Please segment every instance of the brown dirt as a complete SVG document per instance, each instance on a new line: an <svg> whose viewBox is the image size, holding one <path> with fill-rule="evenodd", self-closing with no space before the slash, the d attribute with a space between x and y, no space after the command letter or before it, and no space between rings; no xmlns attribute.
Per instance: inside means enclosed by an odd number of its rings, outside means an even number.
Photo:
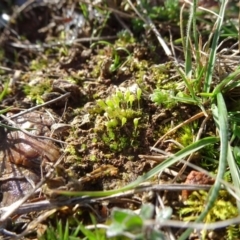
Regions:
<svg viewBox="0 0 240 240"><path fill-rule="evenodd" d="M43 102L47 102L69 92L70 96L56 102L32 111L30 119L28 113L12 120L18 128L34 128L30 132L39 136L47 136L60 141L41 139L29 136L19 131L12 132L2 127L1 140L2 162L7 162L7 166L3 164L2 176L5 180L1 187L5 200L1 203L2 207L7 206L20 199L36 184L51 170L53 172L37 194L30 196L35 201L52 198L56 200L60 199L59 195L51 195L50 189L95 191L116 189L129 183L153 168L158 163L149 156L156 155L149 150L165 132L164 127L174 126L200 112L197 107L177 106L170 111L152 103L149 96L157 86L163 82L173 78L176 74L171 62L165 55L154 35L148 30L143 29L134 36L135 40L131 42L124 39L120 39L117 34L123 30L121 23L111 11L108 20L95 16L86 20L80 28L73 20L81 15L76 3L69 1L60 1L60 6L47 4L37 5L31 4L21 11L16 9L13 13L13 18L8 27L2 30L0 41L4 56L1 60L1 73L2 89L4 89L4 80L9 79L8 93L1 102L1 110L10 107L7 117L33 107ZM119 126L114 130L115 138L109 135L109 130L105 125L108 119L102 110L98 107L97 101L112 96L118 88L127 89L137 83L142 90L142 96L140 102L140 120L136 135L134 135L134 126L131 119L123 126ZM100 201L92 206L101 218L100 222L104 220L113 206L135 209L141 205L144 195L140 194L131 198L116 200L105 207ZM175 36L179 36L177 21L175 25L168 22L159 24L159 32L165 33L164 37L168 38L168 29ZM167 200L175 210L181 205L181 194L175 194L171 199L170 194L166 192ZM115 53L113 49L124 45L117 53L122 65L113 72L110 68L114 61ZM58 210L57 217L64 219L76 213L74 209L70 208ZM121 16L122 21L133 31L131 21L134 16L130 10ZM171 143L162 143L161 149L169 153L174 153L179 149ZM82 207L83 214L77 217L80 221L89 222L89 207ZM12 232L21 233L24 228L19 230L11 226L6 228ZM162 179L167 182L173 176L163 173ZM61 153L63 158L57 167L53 165L59 158ZM117 3L113 7L123 12L122 5ZM29 214L29 222L36 217L39 213ZM154 66L160 66L165 69L158 72L154 70ZM21 223L20 214L11 220ZM75 6L74 16L67 13L71 10L71 6ZM22 179L8 180L11 174ZM135 100L133 110L138 111L138 104ZM2 118L1 123L13 125ZM101 43L91 46L101 40L111 44ZM188 169L182 177L182 183L188 173ZM176 48L177 53L181 56L181 48ZM40 114L40 121L32 120ZM127 51L132 55L129 61ZM43 190L43 186L47 186L48 190ZM57 124L57 131L52 130ZM141 154L149 157L140 158ZM108 10L103 7L104 14ZM154 197L148 200L154 202ZM26 125L29 121L33 125ZM152 179L157 183L159 179ZM94 34L93 41L90 37ZM175 168L180 169L180 165Z"/></svg>

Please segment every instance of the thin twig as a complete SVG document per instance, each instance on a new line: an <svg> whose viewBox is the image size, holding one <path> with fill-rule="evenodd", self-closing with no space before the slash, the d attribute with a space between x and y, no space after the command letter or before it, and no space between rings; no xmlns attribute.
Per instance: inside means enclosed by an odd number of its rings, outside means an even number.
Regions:
<svg viewBox="0 0 240 240"><path fill-rule="evenodd" d="M1 208L0 209L1 216L0 218L0 222L3 222L14 213L18 214L19 209L20 209L24 202L26 202L36 191L38 189L45 183L46 179L50 177L52 173L52 171L50 171L45 175L47 176L43 177L41 181L26 195L21 199L15 202L9 206ZM54 165L55 168L63 159L64 155L62 155L57 161Z"/></svg>
<svg viewBox="0 0 240 240"><path fill-rule="evenodd" d="M194 153L190 154L190 155L187 159L185 164L184 162L184 164L177 175L177 177L176 175L172 181L173 183L182 175L185 170L187 166L187 163L189 163L194 155ZM199 140L202 134L202 133L207 121L209 120L209 116L207 116L203 121L201 125L195 140L194 140L195 142Z"/></svg>
<svg viewBox="0 0 240 240"><path fill-rule="evenodd" d="M176 130L189 123L195 121L195 120L200 118L206 116L204 112L199 112L201 113L198 113L190 118L181 123L175 127L173 128L165 134L160 138L159 139L154 145L151 149L151 150L157 146L166 136L176 131Z"/></svg>
<svg viewBox="0 0 240 240"><path fill-rule="evenodd" d="M146 220L144 223L145 226L150 226L152 227L159 224L160 222L161 226L161 227L165 227L184 228L191 228L199 230L214 230L227 227L233 225L239 224L240 222L240 216L230 219L221 221L217 221L213 223L200 223L190 222L186 222L175 220L160 219L154 220ZM86 226L86 229L97 229L95 228L104 229L108 229L109 227L108 225L100 224L96 224L92 225Z"/></svg>
<svg viewBox="0 0 240 240"><path fill-rule="evenodd" d="M8 118L12 119L16 118L25 114L33 111L40 108L56 102L65 98L66 98L70 96L70 92L68 92L54 99L39 105L35 106L31 108L21 112L10 117Z"/></svg>
<svg viewBox="0 0 240 240"><path fill-rule="evenodd" d="M29 136L33 138L45 139L49 140L63 144L67 144L63 141L59 140L49 137L43 136L39 136L32 133L19 126L13 121L9 118L1 114L0 113L0 117L7 121L9 123L15 128L19 131L20 131Z"/></svg>
<svg viewBox="0 0 240 240"><path fill-rule="evenodd" d="M190 191L199 190L209 190L212 186L210 185L176 184L148 185L138 187L135 189L123 192L106 197L102 197L96 198L87 196L79 197L75 197L68 199L54 200L45 200L37 202L23 204L35 191L38 188L43 184L46 179L46 176L27 196L15 203L9 206L0 208L0 211L2 214L0 221L3 221L12 214L24 214L29 213L34 211L51 210L49 209L59 208L63 206L71 206L77 204L84 204L82 205L94 203L102 201L110 201L113 199L129 196L147 191L166 191L164 190L173 191L181 191L186 189Z"/></svg>
<svg viewBox="0 0 240 240"><path fill-rule="evenodd" d="M147 14L143 14L146 15L143 17L138 11L130 0L127 0L127 1L132 8L139 17L149 26L156 36L160 44L165 52L165 53L168 57L173 55L171 51L165 42L161 35L152 21L147 15ZM138 4L141 8L143 12L143 13L147 12L146 11L143 7L141 3L141 1L137 1Z"/></svg>
<svg viewBox="0 0 240 240"><path fill-rule="evenodd" d="M31 50L42 51L47 48L52 48L64 45L65 46L72 46L75 44L80 43L97 41L106 40L113 40L117 39L117 36L104 36L100 37L91 37L79 38L74 40L66 41L62 41L54 42L46 44L47 43L36 44L32 44L14 43L14 42L9 44L10 46L18 48Z"/></svg>

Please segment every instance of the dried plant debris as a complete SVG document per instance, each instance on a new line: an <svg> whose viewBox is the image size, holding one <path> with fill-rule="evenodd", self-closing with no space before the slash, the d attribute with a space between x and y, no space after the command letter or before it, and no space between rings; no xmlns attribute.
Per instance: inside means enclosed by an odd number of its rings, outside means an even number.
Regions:
<svg viewBox="0 0 240 240"><path fill-rule="evenodd" d="M43 162L48 161L53 162L57 161L61 154L59 148L50 138L46 139L39 139L38 136L47 137L51 136L50 126L55 122L49 114L35 111L22 115L12 120L16 123L15 129L1 129L1 157L0 161L1 163L1 180L2 178L1 187L4 198L2 202L2 206L8 205L25 195L30 189L34 188L35 184L40 181L41 175L41 167ZM21 128L24 132L16 129L16 127ZM12 113L7 116L11 118Z"/></svg>

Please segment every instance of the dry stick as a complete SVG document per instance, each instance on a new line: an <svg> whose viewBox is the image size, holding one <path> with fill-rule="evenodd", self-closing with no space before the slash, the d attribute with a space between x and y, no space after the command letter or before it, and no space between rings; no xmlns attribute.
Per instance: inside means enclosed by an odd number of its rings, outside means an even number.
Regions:
<svg viewBox="0 0 240 240"><path fill-rule="evenodd" d="M186 168L188 164L192 158L194 154L193 152L188 158L178 173L177 176L176 175L172 181L174 183L179 177L180 176L182 175ZM195 142L199 140L202 134L202 133L207 121L209 120L209 116L207 116L203 121L198 132L197 136L195 140Z"/></svg>
<svg viewBox="0 0 240 240"><path fill-rule="evenodd" d="M161 226L161 227L165 227L184 228L193 228L197 230L214 230L227 227L233 225L239 224L240 222L240 215L236 217L228 220L218 221L217 221L213 223L206 223L186 222L175 220L160 219L162 220L160 222ZM86 229L97 229L95 228L102 229L107 229L110 227L109 226L102 224L93 224L95 225L90 225L86 226ZM151 226L151 228L157 224L159 224L159 220L145 220L144 224L147 226ZM132 237L134 240L135 235Z"/></svg>
<svg viewBox="0 0 240 240"><path fill-rule="evenodd" d="M150 184L146 185L147 184L140 186L135 189L105 197L98 197L100 198L85 196L75 197L68 199L54 200L56 201L50 200L45 200L37 202L31 203L22 204L22 203L28 199L21 199L21 205L19 201L9 206L0 208L0 213L4 214L0 217L0 221L4 221L8 217L13 214L26 214L35 211L52 210L50 209L58 208L64 206L69 206L79 204L87 204L96 203L102 201L110 201L113 199L125 197L140 193L147 191L166 191L164 190L173 191L178 191L187 190L191 191L198 190L209 190L213 185L183 184L163 184L159 185L159 184L154 185ZM28 198L31 196L40 184L39 184L35 188L33 192L29 193L29 196L25 196ZM41 182L41 183L49 177L49 173ZM13 206L17 204L19 206Z"/></svg>
<svg viewBox="0 0 240 240"><path fill-rule="evenodd" d="M2 238L2 236L6 237L1 239L16 239L17 235L16 233L9 231L3 228L0 228L0 233Z"/></svg>
<svg viewBox="0 0 240 240"><path fill-rule="evenodd" d="M98 197L100 198L85 196L75 197L68 199L52 201L54 200L45 200L33 203L24 204L14 211L15 214L26 214L35 211L52 210L50 209L58 208L64 206L69 206L79 204L85 205L87 204L96 203L102 201L109 201L117 198L129 196L147 191L166 191L164 190L173 191L178 191L187 190L191 191L196 190L207 190L211 188L211 185L185 184L163 184L159 185L159 184L154 185L146 183L134 189L124 192L123 192L106 197ZM12 205L0 208L0 213L4 213L12 209ZM235 188L228 183L224 181L221 182L227 187L224 188L228 188L233 189ZM202 169L190 163L188 163L192 168L196 168L199 172ZM205 171L208 176L210 174L206 171Z"/></svg>
<svg viewBox="0 0 240 240"><path fill-rule="evenodd" d="M60 140L55 139L50 137L42 136L38 136L28 131L23 128L22 128L19 126L13 121L7 117L1 114L0 113L0 117L7 121L8 122L15 128L27 135L33 138L45 139L53 141L64 144L66 144L66 143Z"/></svg>
<svg viewBox="0 0 240 240"><path fill-rule="evenodd" d="M66 98L70 96L70 92L68 92L54 99L42 104L36 106L21 112L10 117L8 118L13 119L17 117L21 116L25 114L33 111L34 110L38 109L42 107L56 102L62 99Z"/></svg>
<svg viewBox="0 0 240 240"><path fill-rule="evenodd" d="M138 154L139 158L152 161L155 161L159 163L163 162L165 160L171 156L171 155L162 156L158 155L139 155Z"/></svg>
<svg viewBox="0 0 240 240"><path fill-rule="evenodd" d="M25 239L24 237L28 234L34 231L34 229L35 229L40 225L38 224L44 221L54 213L58 210L56 209L52 209L54 210L47 211L42 213L37 217L32 220L27 226L27 227L21 234L17 235L16 234L16 239Z"/></svg>
<svg viewBox="0 0 240 240"><path fill-rule="evenodd" d="M25 49L31 50L35 50L40 51L46 48L51 48L64 45L69 45L71 46L78 43L90 42L91 41L109 40L113 40L117 39L117 36L103 36L101 37L91 37L79 38L74 40L68 41L63 41L53 42L48 44L44 43L40 44L31 44L15 43L11 43L9 44L13 47Z"/></svg>
<svg viewBox="0 0 240 240"><path fill-rule="evenodd" d="M11 176L5 177L0 178L0 183L3 182L5 182L13 180L26 180L26 177L24 176L14 176L13 174L9 175Z"/></svg>
<svg viewBox="0 0 240 240"><path fill-rule="evenodd" d="M127 0L127 1L132 8L139 17L149 26L156 36L160 44L165 52L165 53L168 57L173 55L171 51L165 42L161 35L152 21L147 15L148 14L144 14L146 18L146 19L141 15L130 0ZM144 13L147 11L142 7L141 1L137 1L137 4L140 6Z"/></svg>
<svg viewBox="0 0 240 240"><path fill-rule="evenodd" d="M38 105L36 106L21 112L10 117L9 118L3 115L0 115L0 117L1 117L8 122L14 126L14 127L19 129L19 131L21 131L27 135L34 138L46 139L60 143L65 144L67 144L66 143L60 140L59 140L52 138L44 136L39 136L35 135L28 131L20 127L13 121L10 119L13 119L28 113L47 105L51 104L68 97L70 96L70 92L68 92L56 98L40 105Z"/></svg>
<svg viewBox="0 0 240 240"><path fill-rule="evenodd" d="M219 15L215 12L206 8L199 6L198 5L198 9L205 11L212 14L213 15L217 16ZM190 5L191 6L194 4L190 1L186 0L183 2L186 3Z"/></svg>
<svg viewBox="0 0 240 240"><path fill-rule="evenodd" d="M102 4L97 4L101 2L102 1L94 1L97 2L98 3L93 3L95 2L91 0L81 0L82 3L86 3L88 6L97 7L100 9L110 11L119 15L119 16L132 19L136 17L131 14L129 14L125 12L118 10L116 8L109 6L111 7L102 6ZM111 2L110 0L109 2ZM114 0L113 2L115 2Z"/></svg>
<svg viewBox="0 0 240 240"><path fill-rule="evenodd" d="M200 118L204 116L206 116L204 112L201 112L197 114L186 120L175 127L169 131L160 138L159 139L154 145L155 146L151 147L151 152L152 150L152 149L156 147L166 136L176 131L176 130L189 123L196 120L196 119Z"/></svg>
<svg viewBox="0 0 240 240"><path fill-rule="evenodd" d="M0 66L0 69L6 71L13 72L15 70L13 69L2 66Z"/></svg>
<svg viewBox="0 0 240 240"><path fill-rule="evenodd" d="M131 30L130 29L120 17L117 13L113 12L113 14L117 20L124 29L126 29L127 32L132 36L133 36L133 34ZM108 3L111 8L114 9L116 8L116 4L115 1L109 1L109 3Z"/></svg>

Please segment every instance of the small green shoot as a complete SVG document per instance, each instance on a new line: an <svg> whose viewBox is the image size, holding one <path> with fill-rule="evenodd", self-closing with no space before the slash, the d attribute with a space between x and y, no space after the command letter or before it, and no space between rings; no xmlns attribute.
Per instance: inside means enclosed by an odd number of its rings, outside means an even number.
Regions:
<svg viewBox="0 0 240 240"><path fill-rule="evenodd" d="M2 92L0 94L0 102L2 102L2 101L9 93L9 81L8 81L4 83L4 86Z"/></svg>
<svg viewBox="0 0 240 240"><path fill-rule="evenodd" d="M140 239L138 240L150 239L154 240L161 239L165 239L164 234L156 228L156 230L150 221L148 224L148 220L152 219L154 212L154 206L151 204L145 204L141 207L139 215L132 210L115 208L112 211L112 222L107 231L107 237L111 237L122 236L128 237L131 239ZM169 208L165 208L158 212L157 217L158 220L161 221L167 218L171 217L171 211L169 211Z"/></svg>
<svg viewBox="0 0 240 240"><path fill-rule="evenodd" d="M84 3L79 3L80 8L82 11L83 15L85 19L89 19L89 14L88 5Z"/></svg>
<svg viewBox="0 0 240 240"><path fill-rule="evenodd" d="M80 231L80 227L78 226L74 231L70 233L69 230L69 224L67 220L65 224L63 224L61 220L59 222L58 220L57 226L56 228L52 226L51 226L48 228L47 229L43 236L40 237L40 240L76 240L80 238L76 237L79 235Z"/></svg>
<svg viewBox="0 0 240 240"><path fill-rule="evenodd" d="M80 230L85 237L84 239L93 240L106 240L106 237L105 230L101 229L98 229L97 227L93 230L88 229L82 224L80 222L78 226ZM96 219L95 218L91 213L90 215L92 223L96 226Z"/></svg>
<svg viewBox="0 0 240 240"><path fill-rule="evenodd" d="M109 70L110 72L114 72L125 64L130 58L131 54L126 48L119 46L121 47L116 47L110 43L105 41L98 41L98 42L91 45L91 49L92 48L99 44L106 45L110 47L112 52L112 56L113 62L110 66ZM118 53L119 51L123 51L127 53L128 58L123 63L120 56Z"/></svg>

